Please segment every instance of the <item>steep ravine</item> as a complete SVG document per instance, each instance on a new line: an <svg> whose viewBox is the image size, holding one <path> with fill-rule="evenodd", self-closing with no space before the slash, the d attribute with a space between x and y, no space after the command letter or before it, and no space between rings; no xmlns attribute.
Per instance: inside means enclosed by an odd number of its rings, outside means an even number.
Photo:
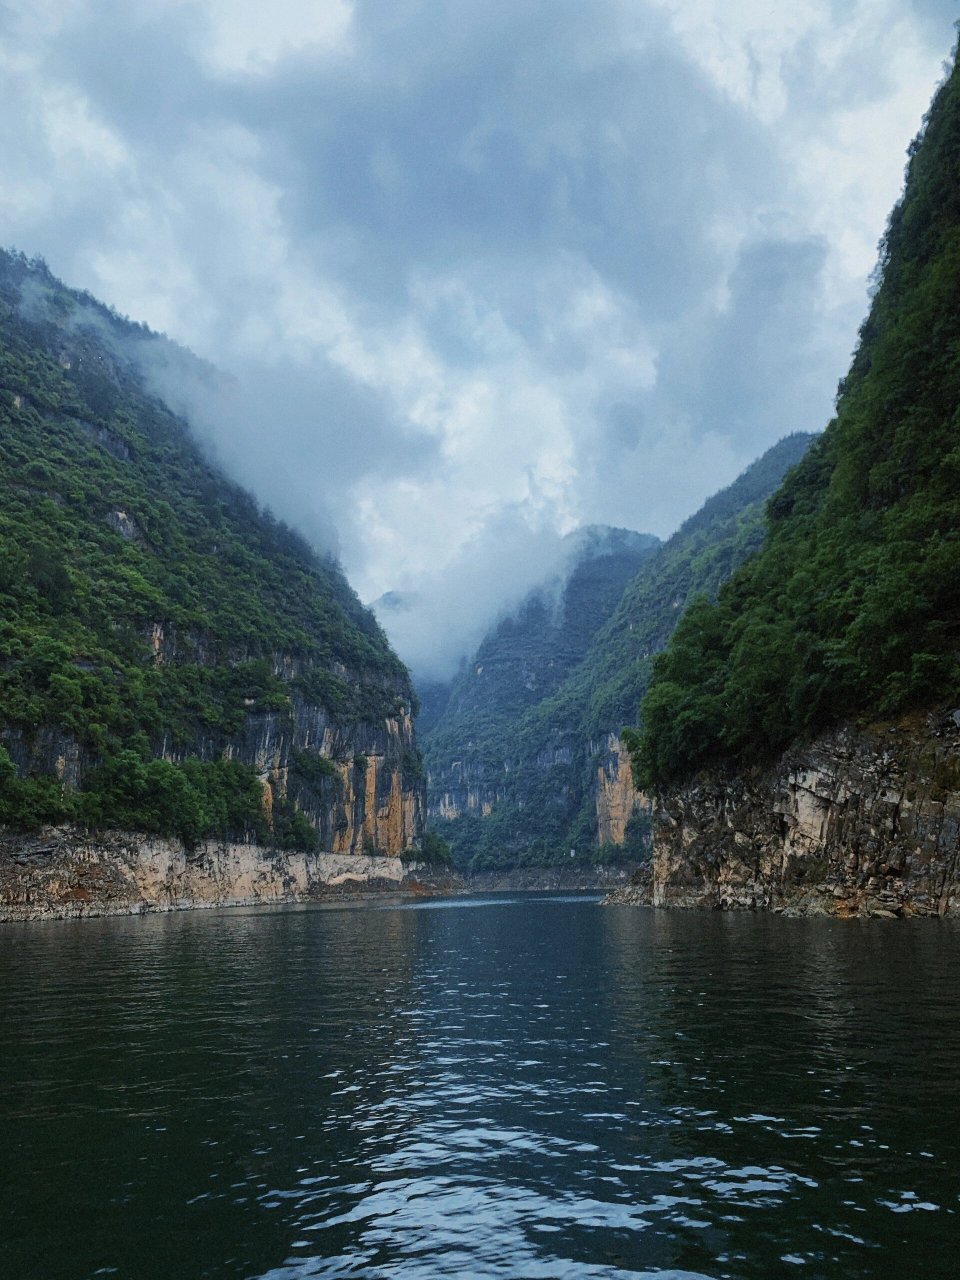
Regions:
<svg viewBox="0 0 960 1280"><path fill-rule="evenodd" d="M687 601L701 595L713 596L735 567L760 546L764 532L763 507L787 470L801 458L813 437L793 434L772 447L729 487L716 494L664 544L645 555L604 617L594 613L594 626L578 662L570 664L557 684L529 701L503 695L518 688L503 679L493 659L506 638L517 637L501 623L459 678L456 695L423 740L428 771L428 818L451 844L459 867L498 873L512 866L569 864L571 851L586 867L596 860L636 865L648 848L649 801L633 787L629 759L618 738L622 725L634 723L653 657L668 640ZM565 589L567 611L578 609L581 589L603 560L587 560ZM487 715L463 715L468 705L486 708Z"/></svg>
<svg viewBox="0 0 960 1280"><path fill-rule="evenodd" d="M792 747L766 768L703 770L682 786L665 789L656 797L652 859L630 885L614 891L606 902L723 909L767 909L793 915L906 917L960 915L960 709L911 716L862 728L845 725L820 736L807 745Z"/></svg>

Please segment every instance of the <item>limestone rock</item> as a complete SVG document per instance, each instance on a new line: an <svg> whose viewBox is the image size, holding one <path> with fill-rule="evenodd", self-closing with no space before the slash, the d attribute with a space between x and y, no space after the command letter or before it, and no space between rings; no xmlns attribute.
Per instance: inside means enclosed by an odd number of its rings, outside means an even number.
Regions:
<svg viewBox="0 0 960 1280"><path fill-rule="evenodd" d="M308 853L281 851L248 844L207 842L189 850L181 842L133 833L111 832L92 839L70 829L56 828L32 837L5 837L0 844L0 922L126 914L194 908L316 901L360 890L395 891L406 888L421 869L417 862L402 862L399 857L345 853Z"/></svg>
<svg viewBox="0 0 960 1280"><path fill-rule="evenodd" d="M609 901L721 909L767 909L792 914L893 917L960 914L960 722L954 712L910 717L862 728L846 725L787 751L770 766L737 773L718 769L703 771L684 785L662 792L655 799L653 855L649 870L634 883L610 896Z"/></svg>

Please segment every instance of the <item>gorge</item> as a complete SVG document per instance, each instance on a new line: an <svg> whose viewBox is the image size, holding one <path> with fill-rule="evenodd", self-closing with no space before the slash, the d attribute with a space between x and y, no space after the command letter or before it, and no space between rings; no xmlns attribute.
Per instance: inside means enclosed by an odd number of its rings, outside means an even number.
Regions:
<svg viewBox="0 0 960 1280"><path fill-rule="evenodd" d="M565 582L555 609L559 634L571 613L579 620L579 644L565 647L566 661L556 660L554 633L543 622L554 615L538 592L493 627L421 732L427 773L428 810L435 828L451 843L457 866L477 872L556 866L574 861L589 867L629 866L647 855L650 803L632 784L628 756L619 739L620 728L633 719L649 678L653 657L665 645L688 601L715 593L734 567L759 547L763 536L763 506L789 468L801 457L813 438L799 434L779 442L726 489L714 496L663 545L645 545L640 563L632 565L609 554L607 539L624 537L619 530L593 540ZM597 580L609 584L605 593L596 591Z"/></svg>
<svg viewBox="0 0 960 1280"><path fill-rule="evenodd" d="M720 0L275 0L0 3L0 1280L956 1280L960 1243L960 57L956 0L728 4Z"/></svg>
<svg viewBox="0 0 960 1280"><path fill-rule="evenodd" d="M953 66L911 151L906 186L883 241L876 293L832 421L821 435L789 434L664 540L623 528L589 525L566 536L563 569L498 616L451 683L426 685L417 741L414 683L371 611L361 605L334 556L318 552L223 474L157 389L157 360L202 382L222 377L194 357L57 280L43 264L11 251L0 255L0 388L5 506L0 516L0 914L7 918L315 898L344 883L402 885L432 860L486 883L618 884L617 901L850 914L955 913L960 785L956 755L960 557L956 430L960 385L957 245L960 234L960 90Z"/></svg>

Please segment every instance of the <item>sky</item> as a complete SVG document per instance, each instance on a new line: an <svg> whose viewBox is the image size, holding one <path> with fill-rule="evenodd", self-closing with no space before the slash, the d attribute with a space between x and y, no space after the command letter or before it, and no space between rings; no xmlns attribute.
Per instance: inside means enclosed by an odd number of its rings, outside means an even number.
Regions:
<svg viewBox="0 0 960 1280"><path fill-rule="evenodd" d="M493 616L560 564L562 536L582 524L605 523L665 535L783 434L825 426L866 310L878 239L902 185L905 151L945 70L960 6L948 0L395 0L0 0L0 243L45 257L55 274L187 346L228 374L214 392L168 386L222 466L321 547L335 550L362 599L405 592L411 608L382 619L419 678L447 676Z"/></svg>

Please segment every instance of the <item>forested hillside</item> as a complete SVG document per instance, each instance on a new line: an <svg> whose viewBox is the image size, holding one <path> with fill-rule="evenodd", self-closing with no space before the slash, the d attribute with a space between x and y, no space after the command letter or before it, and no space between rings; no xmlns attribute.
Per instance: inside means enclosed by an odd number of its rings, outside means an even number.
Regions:
<svg viewBox="0 0 960 1280"><path fill-rule="evenodd" d="M960 697L960 129L960 74L956 66L936 96L919 138L911 146L904 197L893 211L881 249L878 286L850 372L840 388L836 417L769 504L769 532L762 552L725 584L715 605L702 602L687 612L656 669L642 709L643 732L629 738L640 781L660 784L684 777L714 759L745 762L767 759L781 746L848 718L872 718Z"/></svg>
<svg viewBox="0 0 960 1280"><path fill-rule="evenodd" d="M580 661L545 696L520 698L511 716L509 699L504 699L495 718L477 714L443 717L424 742L429 772L428 805L434 827L450 841L458 864L482 869L520 864L583 860L635 859L644 855L647 819L627 776L620 776L619 731L632 720L647 683L654 654L665 645L687 601L700 594L711 596L763 539L763 506L788 469L800 459L813 437L794 434L773 447L728 488L714 496L665 543L644 559L605 622L598 626ZM488 674L481 647L463 680Z"/></svg>
<svg viewBox="0 0 960 1280"><path fill-rule="evenodd" d="M434 709L431 732L423 738L427 755L442 742L456 752L461 741L484 736L493 738L524 711L553 693L585 654L597 629L608 619L639 566L660 546L657 538L623 529L594 526L581 529L568 536L570 566L564 575L533 590L514 612L496 622L451 685L441 708Z"/></svg>
<svg viewBox="0 0 960 1280"><path fill-rule="evenodd" d="M0 255L0 629L0 822L22 827L63 820L178 834L189 840L211 835L250 835L300 847L317 845L324 815L344 801L344 775L367 768L361 744L409 715L413 695L406 672L333 560L318 557L301 539L210 466L192 441L188 426L148 391L138 370L138 349L159 339L56 281L43 265L5 252ZM407 774L420 773L410 742ZM343 759L330 758L334 740Z"/></svg>

